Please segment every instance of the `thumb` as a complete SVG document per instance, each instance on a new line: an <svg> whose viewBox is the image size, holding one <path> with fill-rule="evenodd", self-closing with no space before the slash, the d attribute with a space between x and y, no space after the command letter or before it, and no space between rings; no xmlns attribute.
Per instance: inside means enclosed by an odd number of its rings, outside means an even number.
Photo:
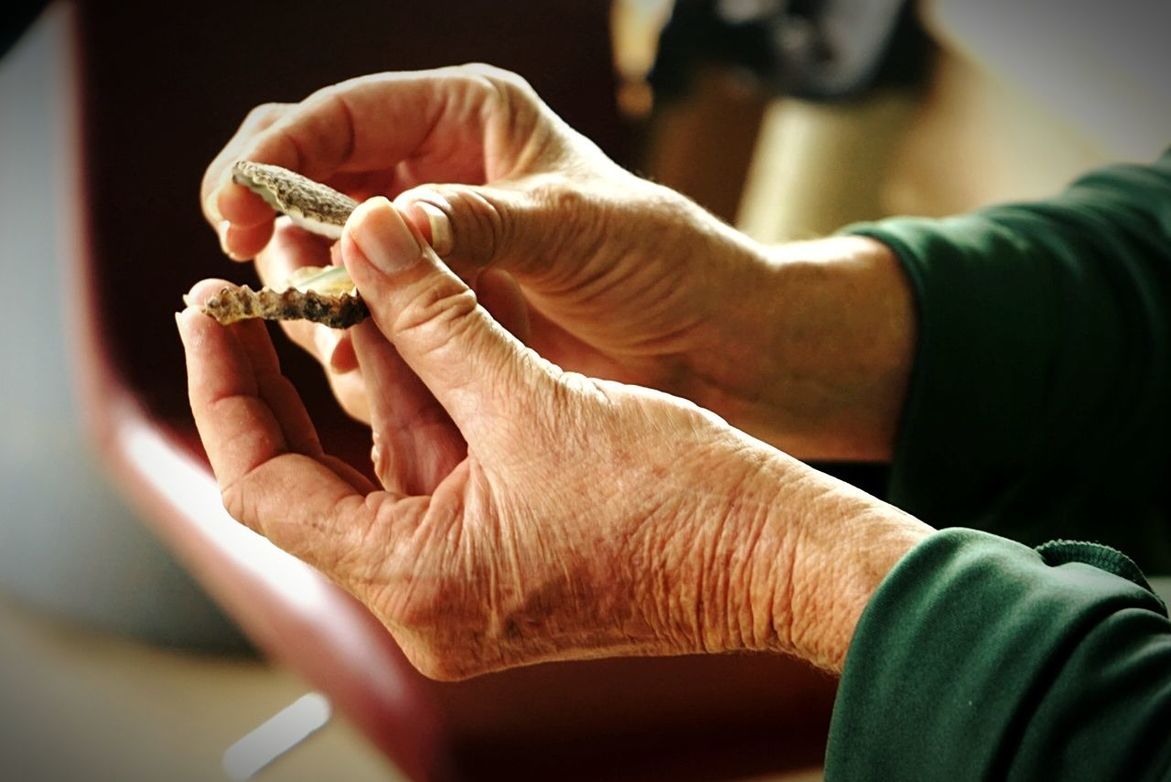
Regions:
<svg viewBox="0 0 1171 782"><path fill-rule="evenodd" d="M444 261L463 274L489 266L506 270L520 278L532 281L550 272L557 259L572 259L576 254L561 252L565 237L566 219L581 222L583 196L569 188L559 187L551 181L518 181L509 185L476 186L452 184L428 185L403 192L395 200L395 205Z"/></svg>
<svg viewBox="0 0 1171 782"><path fill-rule="evenodd" d="M493 420L512 417L515 406L555 371L492 319L476 299L475 294L435 254L386 198L376 197L361 204L348 219L340 242L343 262L371 312L376 325L394 345L404 361L433 394L468 440L473 441L477 427L492 425Z"/></svg>

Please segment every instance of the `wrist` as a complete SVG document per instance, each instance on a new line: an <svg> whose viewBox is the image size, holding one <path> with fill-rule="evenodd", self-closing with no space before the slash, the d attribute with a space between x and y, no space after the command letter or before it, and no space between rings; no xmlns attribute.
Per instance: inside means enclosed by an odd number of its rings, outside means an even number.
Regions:
<svg viewBox="0 0 1171 782"><path fill-rule="evenodd" d="M732 507L735 515L724 524L726 548L717 559L740 564L729 569L733 576L725 586L726 625L739 631L726 637L727 649L786 652L827 670L840 671L860 617L885 576L903 556L934 530L894 507L774 450Z"/></svg>
<svg viewBox="0 0 1171 782"><path fill-rule="evenodd" d="M886 461L891 457L913 362L917 326L910 284L892 251L877 241L859 237L835 237L765 248L765 261L755 267L757 280L746 290L750 299L740 311L757 322L741 327L753 335L752 378L743 378L730 421L790 453L806 459Z"/></svg>
<svg viewBox="0 0 1171 782"><path fill-rule="evenodd" d="M636 567L641 574L643 611L661 648L671 654L716 653L756 650L791 650L789 625L775 620L786 612L773 610L776 603L788 604L778 572L783 572L787 552L793 550L789 528L771 522L779 488L768 479L774 470L765 469L775 450L726 426L705 442L689 448L684 462L677 462L671 474L679 480L666 492L674 501L660 505L666 513L642 529L654 535L637 546Z"/></svg>
<svg viewBox="0 0 1171 782"><path fill-rule="evenodd" d="M796 524L802 532L795 536L795 550L792 554L793 570L787 608L793 653L817 666L835 672L841 672L858 623L867 605L889 572L912 549L935 531L919 520L844 483L801 465L804 470L816 476L800 487L799 519L781 506L772 524Z"/></svg>
<svg viewBox="0 0 1171 782"><path fill-rule="evenodd" d="M671 654L765 651L792 654L827 670L840 670L860 616L880 582L903 555L932 532L931 528L897 509L729 427L720 427L706 443L691 448L685 466L678 462L673 472L680 480L663 495L672 499L658 507L670 511L641 529L654 532L653 539L637 537L634 562L640 587L640 611L656 640L648 649Z"/></svg>

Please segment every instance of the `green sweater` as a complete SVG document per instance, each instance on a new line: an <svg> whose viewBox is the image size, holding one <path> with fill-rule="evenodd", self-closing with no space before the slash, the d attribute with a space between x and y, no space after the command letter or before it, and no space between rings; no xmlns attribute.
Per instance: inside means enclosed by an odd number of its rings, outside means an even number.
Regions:
<svg viewBox="0 0 1171 782"><path fill-rule="evenodd" d="M1116 166L1089 174L1049 201L998 207L946 220L899 218L847 229L886 242L899 255L915 291L920 325L918 354L891 476L890 500L936 527L972 527L941 531L909 553L883 582L864 613L849 651L836 703L827 755L827 779L1020 779L1171 779L1171 621L1133 562L1150 572L1171 572L1171 204L1171 149L1153 166ZM1094 540L1098 543L1057 542L1030 548L1053 538Z"/></svg>

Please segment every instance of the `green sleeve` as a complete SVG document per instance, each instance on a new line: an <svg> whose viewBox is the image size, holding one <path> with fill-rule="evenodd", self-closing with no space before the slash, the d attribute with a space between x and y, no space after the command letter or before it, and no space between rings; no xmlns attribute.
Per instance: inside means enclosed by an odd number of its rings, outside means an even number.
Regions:
<svg viewBox="0 0 1171 782"><path fill-rule="evenodd" d="M1171 779L1171 627L1164 604L1150 591L1133 561L1101 545L1058 542L1035 549L982 532L955 528L937 533L910 552L888 575L864 612L849 650L833 716L827 752L826 780L1039 780Z"/></svg>
<svg viewBox="0 0 1171 782"><path fill-rule="evenodd" d="M1153 166L1113 166L1082 177L1058 197L1039 203L1001 206L946 220L899 218L847 228L848 232L874 237L894 248L912 282L919 315L918 352L891 473L888 499L934 526L965 526L989 530L1033 545L1057 536L1097 539L1126 551L1150 572L1171 570L1171 480L1171 162L1171 151Z"/></svg>

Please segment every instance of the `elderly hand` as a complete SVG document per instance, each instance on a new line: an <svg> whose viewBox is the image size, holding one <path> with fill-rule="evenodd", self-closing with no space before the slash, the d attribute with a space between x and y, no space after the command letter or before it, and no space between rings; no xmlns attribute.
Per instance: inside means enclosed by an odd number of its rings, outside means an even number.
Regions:
<svg viewBox="0 0 1171 782"><path fill-rule="evenodd" d="M224 328L191 307L177 317L188 358L191 405L230 514L317 567L363 601L389 628L414 664L429 675L449 679L544 660L613 655L763 649L791 652L829 668L840 667L857 618L880 578L929 529L887 505L809 469L687 402L658 393L563 371L524 346L491 318L472 293L385 199L374 198L353 213L341 239L340 254L374 316L353 330L354 349L367 383L380 489L323 452L301 400L280 371L264 325L252 320ZM217 287L205 282L192 291L198 301Z"/></svg>
<svg viewBox="0 0 1171 782"><path fill-rule="evenodd" d="M232 257L256 257L262 279L284 278L294 266L327 263L329 246L288 224L274 223L272 209L228 177L237 158L280 164L361 198L388 195L452 269L472 284L485 307L521 340L561 367L593 376L659 388L714 410L739 427L804 457L876 459L889 455L909 369L913 326L909 293L889 250L867 239L842 238L779 249L766 248L728 227L686 198L624 171L552 113L519 77L484 65L362 77L322 90L298 104L258 107L209 168L203 183L203 209ZM340 402L355 418L370 419L366 387L347 336L324 327L294 322L285 329L323 363Z"/></svg>

